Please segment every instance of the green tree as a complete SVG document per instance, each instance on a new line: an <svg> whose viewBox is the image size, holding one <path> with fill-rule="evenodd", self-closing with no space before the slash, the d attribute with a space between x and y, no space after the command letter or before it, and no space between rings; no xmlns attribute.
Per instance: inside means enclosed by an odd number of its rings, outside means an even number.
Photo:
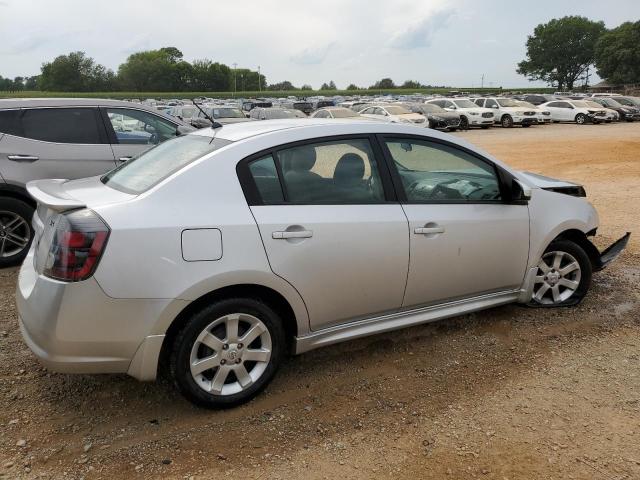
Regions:
<svg viewBox="0 0 640 480"><path fill-rule="evenodd" d="M197 60L192 63L192 69L190 86L193 91L205 91L220 92L232 90L232 72L230 68L223 64L206 59L202 60Z"/></svg>
<svg viewBox="0 0 640 480"><path fill-rule="evenodd" d="M259 75L257 71L253 71L249 69L235 69L237 91L257 91L261 89L260 86L265 87L267 85L265 76L261 74Z"/></svg>
<svg viewBox="0 0 640 480"><path fill-rule="evenodd" d="M312 91L313 89L313 87L312 86L308 84L304 84L303 86L302 84L301 90L308 91Z"/></svg>
<svg viewBox="0 0 640 480"><path fill-rule="evenodd" d="M330 81L329 83L323 83L320 88L320 90L337 90L336 83L335 85L334 81Z"/></svg>
<svg viewBox="0 0 640 480"><path fill-rule="evenodd" d="M267 90L274 91L286 91L297 90L297 88L289 81L282 81L282 82L271 84L267 87Z"/></svg>
<svg viewBox="0 0 640 480"><path fill-rule="evenodd" d="M383 78L377 82L373 85L368 88L372 89L392 89L397 87L391 78Z"/></svg>
<svg viewBox="0 0 640 480"><path fill-rule="evenodd" d="M595 54L595 62L599 76L614 84L640 83L640 21L635 22L626 22L602 35L596 45Z"/></svg>
<svg viewBox="0 0 640 480"><path fill-rule="evenodd" d="M25 88L27 90L32 90L30 91L38 90L39 88L39 77L40 76L36 75L34 76L26 77Z"/></svg>
<svg viewBox="0 0 640 480"><path fill-rule="evenodd" d="M417 89L422 88L422 85L417 81L410 80L406 80L402 85L401 88L410 89Z"/></svg>
<svg viewBox="0 0 640 480"><path fill-rule="evenodd" d="M97 63L90 57L86 57L84 52L78 51L56 57L52 62L44 63L41 68L39 82L40 90L78 92L114 90L115 77L112 71Z"/></svg>
<svg viewBox="0 0 640 480"><path fill-rule="evenodd" d="M352 83L348 85L347 90L359 90L360 88L356 85Z"/></svg>
<svg viewBox="0 0 640 480"><path fill-rule="evenodd" d="M561 90L565 88L571 90L577 80L584 76L589 66L594 63L596 42L605 31L604 21L595 22L581 16L568 16L558 19L554 19L545 24L539 24L534 30L533 35L529 35L526 43L527 51L527 58L519 63L516 72L533 80L541 80L557 86Z"/></svg>
<svg viewBox="0 0 640 480"><path fill-rule="evenodd" d="M166 47L156 50L152 50L135 53L129 56L125 62L118 67L118 79L121 85L125 90L140 91L189 91L191 78L191 65L187 62L182 60L182 53L176 47Z"/></svg>

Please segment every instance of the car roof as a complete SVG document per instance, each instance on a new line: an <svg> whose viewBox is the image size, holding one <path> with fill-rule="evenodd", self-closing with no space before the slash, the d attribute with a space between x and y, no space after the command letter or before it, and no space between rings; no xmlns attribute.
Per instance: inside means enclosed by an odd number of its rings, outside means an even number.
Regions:
<svg viewBox="0 0 640 480"><path fill-rule="evenodd" d="M144 104L129 102L121 100L117 100L94 98L16 98L14 99L0 99L0 108L15 108L38 107L84 106L96 106L139 107L152 110L154 109Z"/></svg>

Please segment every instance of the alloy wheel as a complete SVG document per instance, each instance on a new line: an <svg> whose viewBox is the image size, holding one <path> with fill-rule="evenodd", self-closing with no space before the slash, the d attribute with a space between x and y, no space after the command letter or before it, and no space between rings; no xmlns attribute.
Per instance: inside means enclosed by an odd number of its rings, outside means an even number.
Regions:
<svg viewBox="0 0 640 480"><path fill-rule="evenodd" d="M272 345L271 335L263 322L255 316L244 313L232 313L219 318L210 323L197 337L191 350L190 361L190 372L197 385L208 393L219 396L225 396L239 393L253 385L264 373L271 359Z"/></svg>
<svg viewBox="0 0 640 480"><path fill-rule="evenodd" d="M0 211L0 257L11 257L23 251L29 244L31 237L31 230L27 221L21 216L16 213L8 211Z"/></svg>
<svg viewBox="0 0 640 480"><path fill-rule="evenodd" d="M545 254L539 262L534 284L533 300L541 304L550 305L556 305L565 302L574 295L580 284L581 276L581 270L579 262L573 256L566 252L558 251L553 251Z"/></svg>

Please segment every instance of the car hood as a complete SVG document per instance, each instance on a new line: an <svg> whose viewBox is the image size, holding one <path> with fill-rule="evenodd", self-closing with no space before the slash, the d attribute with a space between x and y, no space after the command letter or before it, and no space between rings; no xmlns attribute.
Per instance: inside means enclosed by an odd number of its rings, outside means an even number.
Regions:
<svg viewBox="0 0 640 480"><path fill-rule="evenodd" d="M427 117L432 118L453 119L457 119L461 116L459 114L452 112L448 112L444 111L446 112L430 112L426 114Z"/></svg>
<svg viewBox="0 0 640 480"><path fill-rule="evenodd" d="M254 119L244 117L246 118L220 118L216 119L217 122L224 125L225 124L243 123L244 122L254 121Z"/></svg>
<svg viewBox="0 0 640 480"><path fill-rule="evenodd" d="M581 186L580 184L552 178L530 172L518 172L522 177L532 185L539 188L544 189L556 188L563 187L572 187Z"/></svg>

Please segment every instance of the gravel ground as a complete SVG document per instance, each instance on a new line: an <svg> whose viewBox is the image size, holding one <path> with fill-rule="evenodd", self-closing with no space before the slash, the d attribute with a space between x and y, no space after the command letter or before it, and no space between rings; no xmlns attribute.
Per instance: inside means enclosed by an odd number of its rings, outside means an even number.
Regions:
<svg viewBox="0 0 640 480"><path fill-rule="evenodd" d="M623 255L613 266L595 276L592 291L578 308L536 309L507 306L410 329L333 346L290 359L267 391L250 403L234 410L215 412L199 410L186 402L165 382L145 385L125 376L68 376L45 371L21 340L17 325L14 298L17 269L0 270L0 478L124 478L357 479L383 478L468 479L640 479L640 248L636 235ZM462 132L458 134L519 168L581 182L601 214L600 247L628 230L640 233L640 124L593 125L557 125L523 129Z"/></svg>

